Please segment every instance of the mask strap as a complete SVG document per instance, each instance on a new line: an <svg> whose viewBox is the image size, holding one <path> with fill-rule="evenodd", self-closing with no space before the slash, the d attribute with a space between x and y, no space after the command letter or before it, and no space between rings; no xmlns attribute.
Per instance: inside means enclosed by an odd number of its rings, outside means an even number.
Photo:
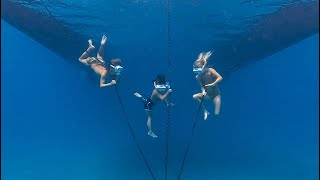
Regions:
<svg viewBox="0 0 320 180"><path fill-rule="evenodd" d="M118 68L116 67L120 68L124 68L123 67L119 65L115 66L111 64L110 63L110 67L114 68ZM119 66L120 67L118 67L118 66Z"/></svg>

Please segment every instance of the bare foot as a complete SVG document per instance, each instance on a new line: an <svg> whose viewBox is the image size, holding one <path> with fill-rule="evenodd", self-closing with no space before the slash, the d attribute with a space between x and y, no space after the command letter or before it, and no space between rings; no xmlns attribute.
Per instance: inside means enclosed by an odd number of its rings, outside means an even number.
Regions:
<svg viewBox="0 0 320 180"><path fill-rule="evenodd" d="M107 39L107 38L104 34L101 41L101 45L104 45Z"/></svg>
<svg viewBox="0 0 320 180"><path fill-rule="evenodd" d="M92 40L90 38L88 41L89 45L89 49L94 49L95 48L92 43Z"/></svg>
<svg viewBox="0 0 320 180"><path fill-rule="evenodd" d="M139 98L142 98L142 94L141 96L140 94L136 92L137 93L134 93L135 96Z"/></svg>
<svg viewBox="0 0 320 180"><path fill-rule="evenodd" d="M209 114L210 114L206 109L204 112L204 120L207 120Z"/></svg>
<svg viewBox="0 0 320 180"><path fill-rule="evenodd" d="M149 130L148 135L154 138L157 138L157 134L156 136L151 130L150 132Z"/></svg>

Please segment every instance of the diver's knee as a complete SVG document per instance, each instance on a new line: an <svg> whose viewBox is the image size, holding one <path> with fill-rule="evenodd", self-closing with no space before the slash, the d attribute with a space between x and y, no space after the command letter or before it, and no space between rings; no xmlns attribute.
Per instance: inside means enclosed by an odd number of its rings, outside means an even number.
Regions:
<svg viewBox="0 0 320 180"><path fill-rule="evenodd" d="M216 103L221 103L221 96L219 95L217 95L214 100Z"/></svg>
<svg viewBox="0 0 320 180"><path fill-rule="evenodd" d="M193 97L194 100L196 100L200 98L198 94L194 94Z"/></svg>

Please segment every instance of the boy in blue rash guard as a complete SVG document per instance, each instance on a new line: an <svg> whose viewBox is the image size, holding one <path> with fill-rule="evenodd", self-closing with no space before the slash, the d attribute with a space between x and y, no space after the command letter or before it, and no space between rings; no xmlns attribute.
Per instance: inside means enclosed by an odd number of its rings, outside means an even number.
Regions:
<svg viewBox="0 0 320 180"><path fill-rule="evenodd" d="M151 122L152 120L152 110L153 106L155 106L157 102L165 100L164 101L166 102L167 106L171 106L174 104L168 102L166 98L172 91L168 85L166 85L165 76L161 74L159 74L153 82L155 88L154 89L152 92L151 96L146 99L139 94L138 92L134 93L135 96L141 99L144 105L144 108L146 113L148 117L147 123L148 131L148 135L154 138L158 138L157 137L152 130Z"/></svg>

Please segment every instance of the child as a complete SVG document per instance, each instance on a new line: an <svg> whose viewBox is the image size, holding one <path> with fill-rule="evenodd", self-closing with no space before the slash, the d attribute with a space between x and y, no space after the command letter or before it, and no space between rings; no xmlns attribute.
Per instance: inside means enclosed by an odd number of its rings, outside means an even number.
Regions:
<svg viewBox="0 0 320 180"><path fill-rule="evenodd" d="M146 99L142 97L138 92L134 93L135 96L141 99L144 105L144 108L146 113L148 117L147 123L148 131L148 135L154 138L158 138L157 137L152 130L151 124L152 118L152 107L155 106L157 102L164 100L166 102L167 106L171 106L174 104L169 104L166 98L172 91L168 85L167 85L165 80L165 76L161 74L159 74L153 82L155 88L152 93L151 96Z"/></svg>

